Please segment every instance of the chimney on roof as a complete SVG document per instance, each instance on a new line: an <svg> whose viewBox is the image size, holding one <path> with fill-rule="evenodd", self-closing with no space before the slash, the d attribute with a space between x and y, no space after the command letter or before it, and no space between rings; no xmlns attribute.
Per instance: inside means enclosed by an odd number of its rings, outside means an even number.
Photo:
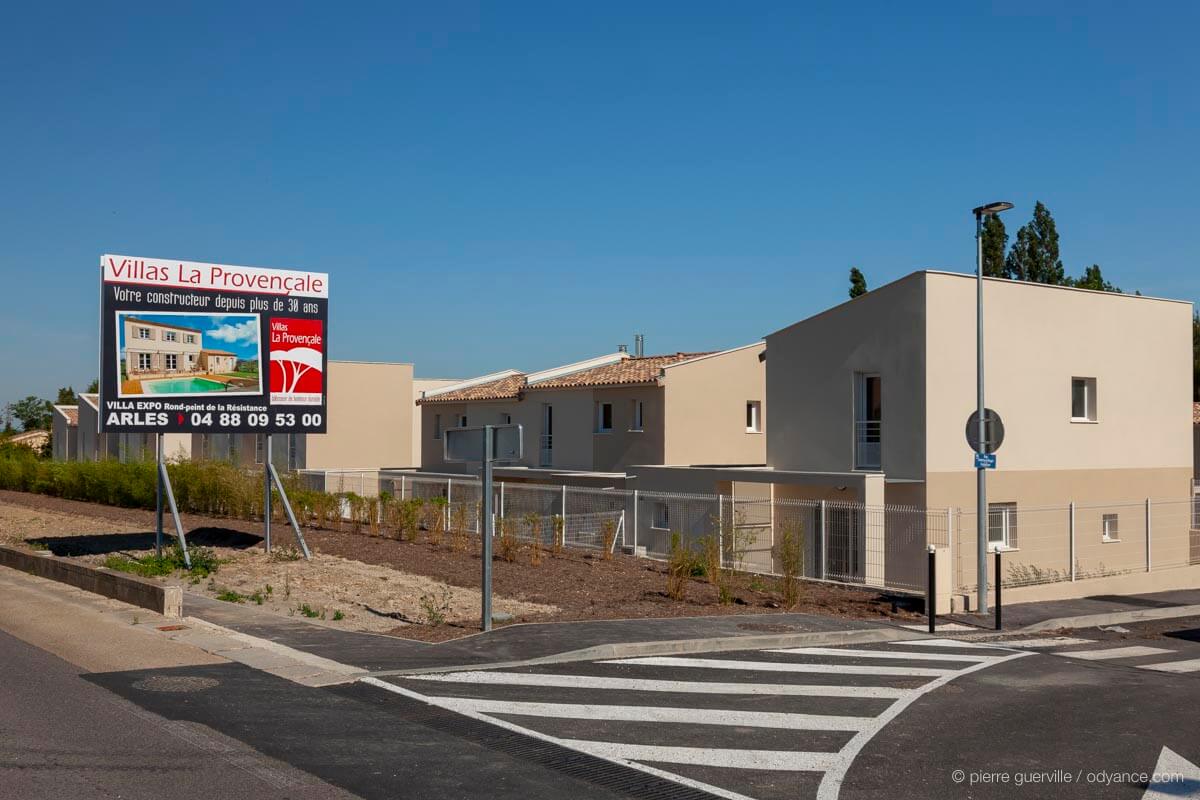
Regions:
<svg viewBox="0 0 1200 800"><path fill-rule="evenodd" d="M644 354L644 342L645 338L643 334L634 334L634 340L635 350L634 355L641 358Z"/></svg>
<svg viewBox="0 0 1200 800"><path fill-rule="evenodd" d="M617 352L624 353L628 353L628 346L625 344L619 344L617 348Z"/></svg>

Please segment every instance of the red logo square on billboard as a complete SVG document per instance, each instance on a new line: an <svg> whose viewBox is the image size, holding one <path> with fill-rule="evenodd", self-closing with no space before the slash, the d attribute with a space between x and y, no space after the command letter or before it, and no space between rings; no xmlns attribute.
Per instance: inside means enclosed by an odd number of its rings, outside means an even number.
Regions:
<svg viewBox="0 0 1200 800"><path fill-rule="evenodd" d="M271 404L321 405L324 388L323 374L324 356L323 324L321 320L286 318L270 318L269 323L269 387Z"/></svg>

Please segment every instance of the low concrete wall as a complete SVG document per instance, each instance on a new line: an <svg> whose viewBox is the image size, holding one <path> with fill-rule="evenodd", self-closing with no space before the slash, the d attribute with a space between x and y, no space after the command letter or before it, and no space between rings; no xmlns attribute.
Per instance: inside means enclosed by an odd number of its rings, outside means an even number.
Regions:
<svg viewBox="0 0 1200 800"><path fill-rule="evenodd" d="M1132 595L1174 590L1200 588L1200 565L1172 568L1107 577L1084 579L1074 582L1068 581L1031 586L1003 588L1003 599L1006 605L1030 602L1070 599L1099 595Z"/></svg>
<svg viewBox="0 0 1200 800"><path fill-rule="evenodd" d="M182 618L182 587L163 584L150 580L49 555L42 555L10 547L0 546L0 565L26 572L44 578L68 584L84 590L157 612L168 618Z"/></svg>

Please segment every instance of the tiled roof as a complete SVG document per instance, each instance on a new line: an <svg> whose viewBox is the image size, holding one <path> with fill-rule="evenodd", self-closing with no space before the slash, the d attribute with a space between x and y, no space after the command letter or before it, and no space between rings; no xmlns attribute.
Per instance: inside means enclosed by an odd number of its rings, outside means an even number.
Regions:
<svg viewBox="0 0 1200 800"><path fill-rule="evenodd" d="M99 395L96 393L81 393L77 396L84 401L94 409L98 410L98 401Z"/></svg>
<svg viewBox="0 0 1200 800"><path fill-rule="evenodd" d="M667 366L708 354L709 353L677 353L668 355L632 357L613 363L538 382L529 386L530 390L545 389L610 386L652 383L657 380L662 369Z"/></svg>
<svg viewBox="0 0 1200 800"><path fill-rule="evenodd" d="M201 354L211 355L226 356L231 356L236 357L236 354L231 352L217 349L201 349Z"/></svg>
<svg viewBox="0 0 1200 800"><path fill-rule="evenodd" d="M1200 402L1195 402L1193 405L1193 423L1199 425L1200 425Z"/></svg>
<svg viewBox="0 0 1200 800"><path fill-rule="evenodd" d="M59 411L67 421L69 426L77 426L78 422L78 405L55 405L55 409Z"/></svg>
<svg viewBox="0 0 1200 800"><path fill-rule="evenodd" d="M471 401L513 399L519 396L525 384L525 374L513 374L491 381L472 385L456 390L436 394L432 396L422 398L417 402L423 405L427 404Z"/></svg>
<svg viewBox="0 0 1200 800"><path fill-rule="evenodd" d="M127 322L135 322L141 324L157 327L178 330L195 333L204 333L200 329L154 321L136 317L130 316L125 318Z"/></svg>
<svg viewBox="0 0 1200 800"><path fill-rule="evenodd" d="M36 450L44 447L50 435L49 431L41 430L30 430L17 433L8 438L8 442L15 444L22 444L30 447Z"/></svg>

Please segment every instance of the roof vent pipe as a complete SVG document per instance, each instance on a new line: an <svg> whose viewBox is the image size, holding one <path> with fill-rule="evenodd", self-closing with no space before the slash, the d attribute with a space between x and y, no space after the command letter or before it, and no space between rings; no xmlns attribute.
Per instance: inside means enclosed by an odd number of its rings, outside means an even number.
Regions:
<svg viewBox="0 0 1200 800"><path fill-rule="evenodd" d="M619 344L617 347L617 352L624 353L628 353L628 346L625 344Z"/></svg>
<svg viewBox="0 0 1200 800"><path fill-rule="evenodd" d="M641 358L644 354L644 342L645 338L643 334L634 334L635 356Z"/></svg>

